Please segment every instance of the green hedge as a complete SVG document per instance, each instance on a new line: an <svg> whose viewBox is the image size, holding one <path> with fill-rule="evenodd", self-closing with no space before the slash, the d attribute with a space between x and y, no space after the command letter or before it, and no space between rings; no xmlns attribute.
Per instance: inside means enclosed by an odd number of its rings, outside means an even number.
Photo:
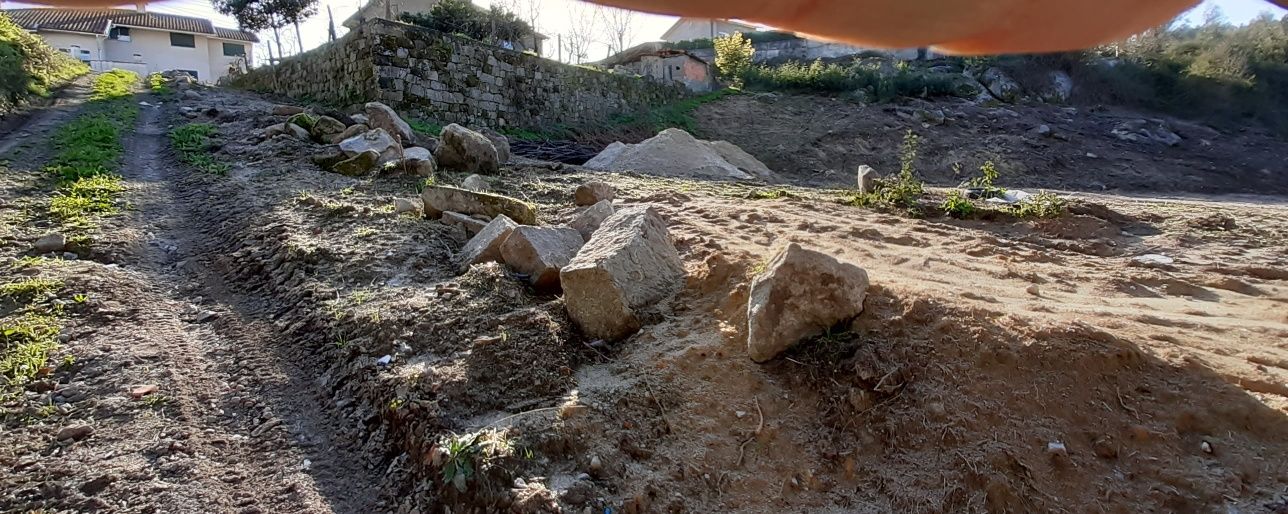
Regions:
<svg viewBox="0 0 1288 514"><path fill-rule="evenodd" d="M872 100L887 101L900 96L932 97L941 96L973 96L979 92L976 87L961 80L959 76L927 73L909 68L906 64L897 66L894 70L881 71L879 64L868 64L857 60L848 65L834 64L824 64L820 59L808 64L793 61L777 66L752 66L743 77L746 88L760 90L829 93L841 93L865 90Z"/></svg>
<svg viewBox="0 0 1288 514"><path fill-rule="evenodd" d="M789 40L802 39L791 33L775 31L755 31L742 34L754 44ZM711 49L715 47L712 39L706 38L699 38L701 39L688 40L672 43L668 43L666 47L682 50Z"/></svg>
<svg viewBox="0 0 1288 514"><path fill-rule="evenodd" d="M11 20L7 14L0 12L0 114L6 113L31 95L42 96L48 95L50 90L90 71L86 64L50 47L39 37L26 31Z"/></svg>

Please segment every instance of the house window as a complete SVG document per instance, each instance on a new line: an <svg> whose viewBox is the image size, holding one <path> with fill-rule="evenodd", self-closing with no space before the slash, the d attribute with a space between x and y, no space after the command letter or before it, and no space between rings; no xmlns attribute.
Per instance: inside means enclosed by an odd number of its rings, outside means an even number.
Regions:
<svg viewBox="0 0 1288 514"><path fill-rule="evenodd" d="M169 34L170 38L170 42L171 46L176 47L195 48L195 39L194 35L190 34L174 33L172 32Z"/></svg>
<svg viewBox="0 0 1288 514"><path fill-rule="evenodd" d="M115 40L126 41L130 41L130 37L131 35L129 27L112 27L109 32L109 38Z"/></svg>
<svg viewBox="0 0 1288 514"><path fill-rule="evenodd" d="M241 44L229 43L226 42L222 44L223 48L223 55L230 57L244 57L246 54L245 46Z"/></svg>

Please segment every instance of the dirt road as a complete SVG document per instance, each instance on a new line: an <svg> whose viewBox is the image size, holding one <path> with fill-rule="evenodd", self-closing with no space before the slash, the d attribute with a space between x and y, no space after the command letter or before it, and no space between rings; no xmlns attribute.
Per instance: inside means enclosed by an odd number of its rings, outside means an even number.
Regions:
<svg viewBox="0 0 1288 514"><path fill-rule="evenodd" d="M0 482L6 492L0 499L0 510L53 509L182 512L364 512L378 509L380 469L370 469L356 451L354 424L333 412L331 395L319 393L310 359L287 348L272 320L272 301L229 290L211 266L210 223L185 208L204 191L190 188L193 170L177 165L168 153L167 124L160 108L143 106L136 129L128 136L122 173L129 187L125 200L134 206L125 215L107 220L95 236L94 256L109 263L81 259L38 269L36 276L62 279L67 290L88 296L63 332L65 351L75 356L75 366L48 379L50 391L27 397L55 407L54 415L32 418L10 411ZM6 139L5 144L44 139L60 124L38 114L24 132ZM10 165L21 176L38 184L43 178L32 175L42 156L32 152ZM55 440L59 429L90 426L93 434L73 442Z"/></svg>

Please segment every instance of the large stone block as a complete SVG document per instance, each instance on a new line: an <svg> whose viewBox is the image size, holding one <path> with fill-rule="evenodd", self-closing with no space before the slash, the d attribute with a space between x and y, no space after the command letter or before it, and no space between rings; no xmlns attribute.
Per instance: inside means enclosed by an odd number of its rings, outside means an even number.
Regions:
<svg viewBox="0 0 1288 514"><path fill-rule="evenodd" d="M521 226L514 229L501 248L503 261L518 272L528 275L530 284L541 289L551 289L559 286L560 269L568 264L585 242L577 230L567 227L551 227Z"/></svg>
<svg viewBox="0 0 1288 514"><path fill-rule="evenodd" d="M833 326L852 319L862 312L868 284L867 272L855 265L816 251L805 249L795 243L791 243L776 254L763 273L752 281L748 306L748 353L755 362L764 362L772 359L803 339L823 334Z"/></svg>
<svg viewBox="0 0 1288 514"><path fill-rule="evenodd" d="M502 255L501 248L513 231L519 225L504 215L496 217L471 238L456 256L455 261L459 271L463 273L472 265L484 262L502 262Z"/></svg>
<svg viewBox="0 0 1288 514"><path fill-rule="evenodd" d="M424 202L426 215L431 218L439 218L444 210L467 214L480 214L490 217L504 215L521 224L531 225L536 223L536 214L532 206L518 199L489 193L471 191L448 186L427 186L421 196Z"/></svg>
<svg viewBox="0 0 1288 514"><path fill-rule="evenodd" d="M607 219L560 274L569 316L588 337L613 341L625 338L641 327L640 311L666 298L680 289L684 275L684 268L664 222L655 210L647 206L632 206L620 210Z"/></svg>
<svg viewBox="0 0 1288 514"><path fill-rule="evenodd" d="M439 165L445 168L454 169L474 173L495 174L499 169L499 159L497 151L492 142L482 134L454 123L443 128L440 135L440 144L435 153L435 157Z"/></svg>

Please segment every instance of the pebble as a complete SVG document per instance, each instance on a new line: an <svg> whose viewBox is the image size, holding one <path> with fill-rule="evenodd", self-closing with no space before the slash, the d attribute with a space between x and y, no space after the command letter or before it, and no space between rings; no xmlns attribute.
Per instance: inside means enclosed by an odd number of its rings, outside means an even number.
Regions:
<svg viewBox="0 0 1288 514"><path fill-rule="evenodd" d="M73 440L73 441L82 439L89 436L94 432L93 427L86 425L76 425L74 426L64 427L57 432L56 439L60 441Z"/></svg>

